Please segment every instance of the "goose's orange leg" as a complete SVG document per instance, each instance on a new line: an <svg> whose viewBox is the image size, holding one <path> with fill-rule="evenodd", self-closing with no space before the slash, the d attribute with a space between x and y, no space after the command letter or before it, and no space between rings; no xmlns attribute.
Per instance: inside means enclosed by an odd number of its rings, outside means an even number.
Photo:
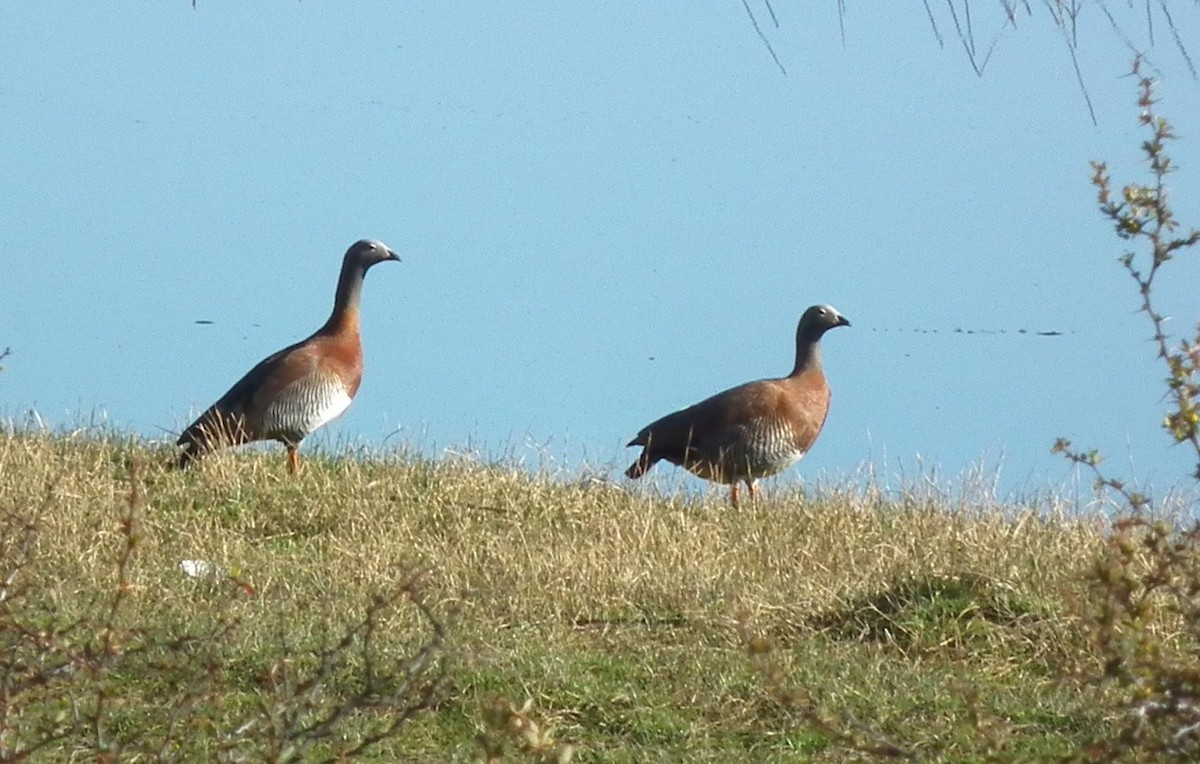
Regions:
<svg viewBox="0 0 1200 764"><path fill-rule="evenodd" d="M289 473L293 475L298 474L299 466L298 454L295 446L289 445L287 447L287 456Z"/></svg>

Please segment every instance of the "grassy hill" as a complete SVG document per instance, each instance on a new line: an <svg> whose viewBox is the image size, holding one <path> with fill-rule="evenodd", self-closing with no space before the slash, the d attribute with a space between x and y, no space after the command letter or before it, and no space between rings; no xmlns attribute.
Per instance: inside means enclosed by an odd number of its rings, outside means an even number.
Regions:
<svg viewBox="0 0 1200 764"><path fill-rule="evenodd" d="M566 760L568 744L576 761L847 761L904 754L921 761L1040 760L1079 753L1121 712L1122 689L1096 680L1103 667L1088 614L1108 522L991 504L948 506L932 499L847 491L814 498L768 491L765 502L733 511L718 497L685 500L632 494L619 484L572 483L465 461L430 462L395 454L369 458L310 458L297 478L287 475L280 454L223 453L186 472L165 470L166 454L120 438L0 434L0 680L0 761L36 745L36 760L61 760L105 751L122 760L319 760L340 755L382 761Z"/></svg>

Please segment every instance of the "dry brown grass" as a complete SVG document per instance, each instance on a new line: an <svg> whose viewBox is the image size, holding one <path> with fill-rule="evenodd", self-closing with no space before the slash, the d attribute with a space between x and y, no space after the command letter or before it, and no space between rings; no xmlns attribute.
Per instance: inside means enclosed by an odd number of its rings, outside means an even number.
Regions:
<svg viewBox="0 0 1200 764"><path fill-rule="evenodd" d="M261 593L317 601L335 592L339 601L366 594L401 570L428 567L430 585L452 597L469 590L472 609L496 627L587 623L655 616L730 625L739 612L763 623L803 625L816 613L838 609L903 577L953 577L968 572L1033 602L1055 601L1097 548L1103 523L1004 507L965 507L953 512L923 500L843 493L814 502L778 493L758 505L731 511L720 497L688 501L632 495L619 485L578 486L463 461L433 464L396 457L374 460L314 460L297 479L283 472L275 455L220 455L195 472L159 471L163 458L90 440L8 436L0 456L7 506L38 506L49 488L55 500L42 519L46 538L56 541L41 554L66 576L90 587L102 586L117 536L115 519L128 494L128 460L143 460L149 501L144 513L139 588L156 596L175 581L180 559L203 559L242 571Z"/></svg>
<svg viewBox="0 0 1200 764"><path fill-rule="evenodd" d="M1087 639L1069 611L1083 573L1102 543L1102 525L1037 509L987 506L948 508L920 495L886 497L873 490L829 491L816 500L777 491L757 505L731 511L721 497L685 499L631 493L621 484L567 482L462 460L430 462L395 454L363 459L309 457L299 477L288 476L280 454L224 453L184 472L163 469L170 455L111 438L10 433L0 437L0 511L37 513L39 585L62 612L71 612L113 583L113 559L123 543L118 524L130 490L129 464L138 463L146 501L139 511L137 555L129 571L130 618L154 624L188 623L220 611L242 624L222 647L227 658L246 662L248 677L264 671L273 645L317 645L355 618L372 595L419 569L426 601L436 613L454 613L451 632L457 658L449 694L437 713L428 714L388 755L472 758L477 752L470 738L499 694L519 706L531 699L538 719L578 744L578 759L785 759L801 753L838 761L842 742L779 705L747 656L746 641L767 638L789 681L812 689L835 719L868 714L891 736L916 723L930 729L903 732L906 744L934 752L960 745L932 732L971 704L959 685L983 678L986 705L1053 715L1027 732L1048 750L1063 750L1088 714L1087 700L1060 688L1060 679L1088 663ZM206 560L232 572L254 594L231 599L182 574L181 560ZM422 626L419 614L403 611L380 628L380 640L409 650ZM259 690L251 677L237 691L252 696Z"/></svg>

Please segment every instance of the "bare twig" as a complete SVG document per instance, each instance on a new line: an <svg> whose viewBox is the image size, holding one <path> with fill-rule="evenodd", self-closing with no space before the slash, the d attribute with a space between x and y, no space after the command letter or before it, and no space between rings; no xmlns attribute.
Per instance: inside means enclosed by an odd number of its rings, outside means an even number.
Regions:
<svg viewBox="0 0 1200 764"><path fill-rule="evenodd" d="M773 47L761 29L755 16L749 5L748 0L742 0L743 6L752 23L754 29L759 38L767 49L776 65L780 70L782 74L787 75L787 71L779 59Z"/></svg>
<svg viewBox="0 0 1200 764"><path fill-rule="evenodd" d="M933 32L940 48L945 48L944 40L937 25L935 17L929 4L929 0L922 0L929 21Z"/></svg>
<svg viewBox="0 0 1200 764"><path fill-rule="evenodd" d="M1169 28L1176 46L1191 73L1193 79L1197 79L1197 70L1191 57L1183 43L1181 36L1172 16L1164 0L1159 0L1159 6L1168 23Z"/></svg>

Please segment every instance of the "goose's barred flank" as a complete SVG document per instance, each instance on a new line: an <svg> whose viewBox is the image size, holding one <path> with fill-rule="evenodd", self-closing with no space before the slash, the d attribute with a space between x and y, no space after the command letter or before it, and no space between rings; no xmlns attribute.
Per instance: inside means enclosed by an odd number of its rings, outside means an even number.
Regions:
<svg viewBox="0 0 1200 764"><path fill-rule="evenodd" d="M345 252L337 285L333 310L327 322L313 335L274 354L257 364L180 434L177 444L182 447L178 463L181 468L217 449L258 440L276 440L286 445L289 471L298 471L297 449L306 436L346 411L354 397L362 379L363 361L359 325L359 312L362 284L367 270L377 263L400 259L387 246L375 240L360 240Z"/></svg>
<svg viewBox="0 0 1200 764"><path fill-rule="evenodd" d="M831 395L821 365L819 341L827 330L851 323L829 305L814 305L806 310L797 326L795 366L787 377L753 381L722 392L659 419L644 428L626 445L643 447L643 451L625 473L631 478L640 478L660 459L679 465L701 478L731 485L731 504L737 507L739 482L745 482L753 499L757 492L756 479L773 475L793 465L813 446L827 417Z"/></svg>

